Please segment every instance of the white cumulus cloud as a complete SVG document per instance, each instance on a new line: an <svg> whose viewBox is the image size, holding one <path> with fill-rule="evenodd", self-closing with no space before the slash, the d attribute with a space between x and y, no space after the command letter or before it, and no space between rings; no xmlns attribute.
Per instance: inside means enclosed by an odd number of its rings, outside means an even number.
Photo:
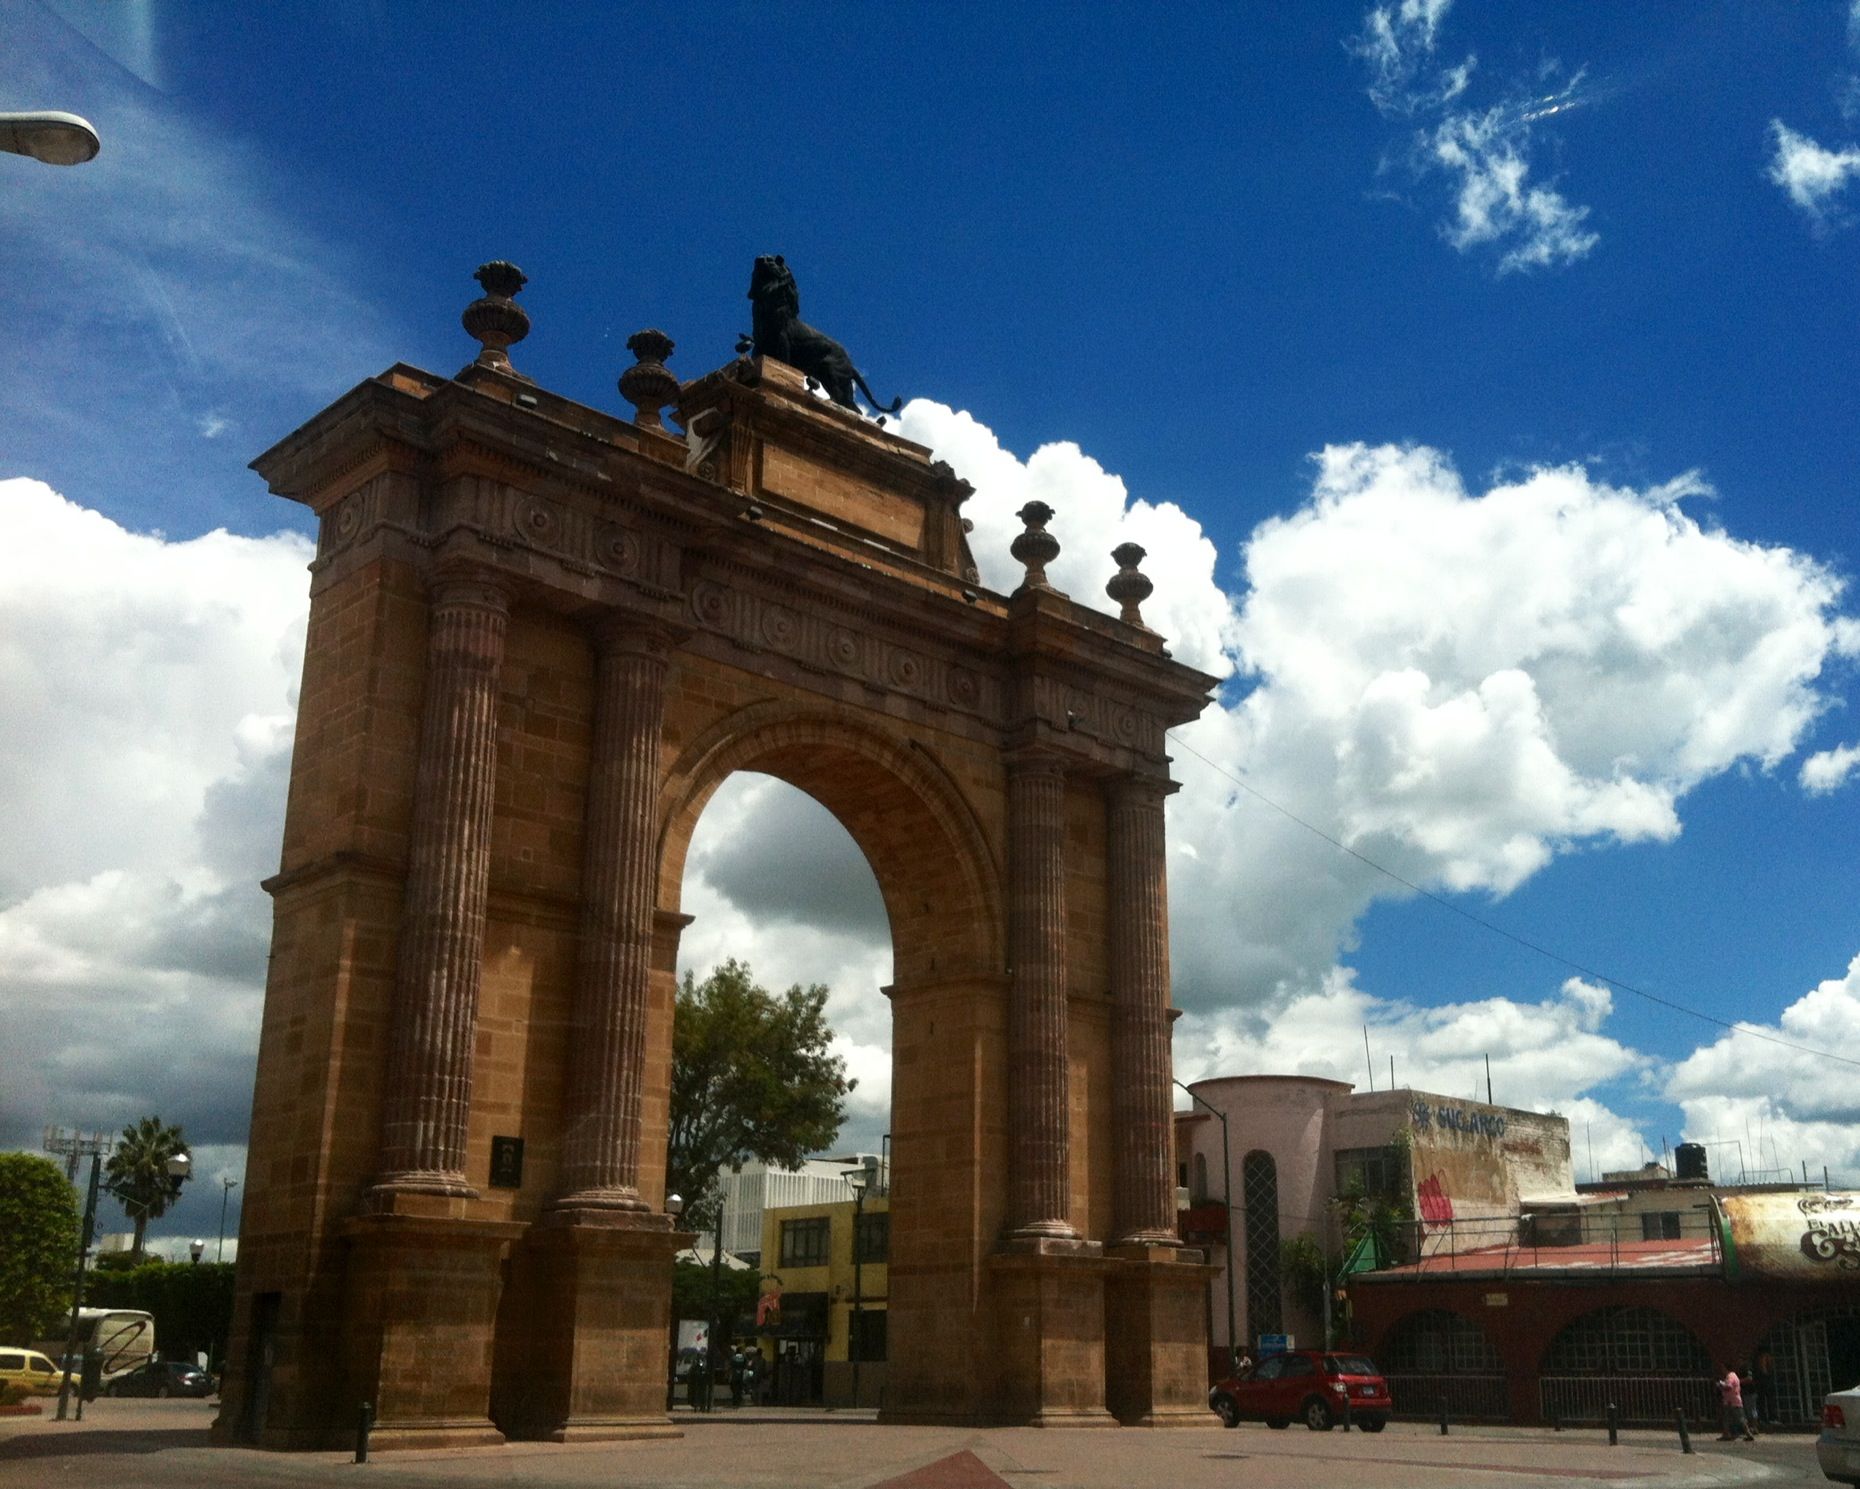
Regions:
<svg viewBox="0 0 1860 1489"><path fill-rule="evenodd" d="M257 881L277 868L306 606L308 542L293 534L251 540L216 531L183 543L129 531L29 479L0 480L0 682L9 703L0 716L0 815L8 824L8 854L0 870L0 1015L7 1027L6 1079L0 1082L0 1142L32 1144L42 1123L112 1127L153 1111L184 1124L195 1141L233 1151L243 1145L269 930L268 906Z"/></svg>
<svg viewBox="0 0 1860 1489"><path fill-rule="evenodd" d="M1816 1049L1855 1057L1854 1031L1860 1028L1860 956L1856 956L1842 977L1828 979L1785 1008L1774 1025L1750 1020L1749 1026L1804 1049L1728 1033L1676 1064L1665 1082L1664 1095L1684 1111L1688 1137L1728 1144L1748 1170L1788 1170L1799 1176L1804 1159L1815 1179L1824 1163L1836 1173L1860 1171L1860 1073L1851 1066L1833 1067Z"/></svg>
<svg viewBox="0 0 1860 1489"><path fill-rule="evenodd" d="M1814 753L1805 759L1800 769L1800 784L1811 794L1818 795L1832 792L1844 784L1860 765L1860 745L1848 745Z"/></svg>
<svg viewBox="0 0 1860 1489"><path fill-rule="evenodd" d="M1179 868L1172 890L1178 1000L1191 1007L1276 1002L1318 985L1373 899L1404 891L1235 786L1233 777L1353 849L1424 887L1507 893L1562 850L1590 841L1665 841L1680 831L1679 805L1687 790L1743 761L1772 767L1793 751L1827 702L1821 679L1832 658L1860 649L1860 637L1837 612L1840 581L1804 555L1750 544L1699 525L1666 488L1646 493L1605 485L1578 467L1542 469L1473 493L1442 454L1424 448L1332 446L1318 458L1312 499L1297 512L1262 524L1248 542L1238 661L1256 685L1246 697L1180 732L1183 744L1223 769L1180 756L1172 841Z"/></svg>
<svg viewBox="0 0 1860 1489"><path fill-rule="evenodd" d="M1768 178L1786 192L1793 203L1819 227L1835 222L1839 200L1852 180L1860 175L1860 145L1830 150L1783 124L1779 119L1771 122L1773 149Z"/></svg>

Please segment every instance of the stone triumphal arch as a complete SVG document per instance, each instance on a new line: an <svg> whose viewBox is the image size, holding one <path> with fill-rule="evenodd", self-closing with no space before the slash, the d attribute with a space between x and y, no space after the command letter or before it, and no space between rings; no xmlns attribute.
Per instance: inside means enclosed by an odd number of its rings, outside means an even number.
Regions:
<svg viewBox="0 0 1860 1489"><path fill-rule="evenodd" d="M890 1419L1152 1425L1202 1416L1205 1270L1175 1244L1163 802L1170 789L1163 730L1200 712L1213 680L1174 661L1141 619L1140 549L1119 549L1114 620L1057 593L1043 573L1057 546L1036 503L1014 548L1027 578L1006 598L981 589L960 511L969 489L924 449L810 393L801 373L760 356L681 385L665 368L669 339L641 332L620 390L637 411L629 421L548 393L511 367L507 348L527 330L514 269L491 264L464 321L485 350L453 379L398 365L357 387L254 462L273 490L317 514L311 609L258 1068L222 1440L325 1447L352 1433L358 1402L374 1403L378 1446L665 1434L672 1221L662 1187L684 851L702 805L732 771L766 771L813 795L844 823L875 871L895 938Z"/></svg>

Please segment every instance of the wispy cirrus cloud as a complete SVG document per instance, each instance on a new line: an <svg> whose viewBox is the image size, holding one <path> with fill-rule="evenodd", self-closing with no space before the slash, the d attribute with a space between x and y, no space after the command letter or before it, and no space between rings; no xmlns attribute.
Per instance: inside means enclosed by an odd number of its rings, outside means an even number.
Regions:
<svg viewBox="0 0 1860 1489"><path fill-rule="evenodd" d="M57 98L91 118L104 143L98 158L75 170L9 170L0 199L0 237L13 261L33 268L16 283L9 305L9 335L31 351L31 375L0 378L0 425L7 433L8 476L32 473L139 523L163 521L154 492L186 489L217 520L240 526L240 507L260 495L244 464L252 452L237 440L222 440L233 405L253 427L287 431L350 385L392 363L405 344L355 251L317 230L316 181L301 175L286 185L255 143L166 98L133 74L105 64L53 12L25 6L9 18L9 46L0 50L0 89L13 98Z"/></svg>
<svg viewBox="0 0 1860 1489"><path fill-rule="evenodd" d="M1400 4L1375 6L1366 15L1362 32L1346 41L1346 47L1370 69L1369 96L1382 113L1405 116L1446 105L1465 91L1477 62L1470 52L1460 63L1446 67L1434 67L1437 32L1453 0L1400 0Z"/></svg>
<svg viewBox="0 0 1860 1489"><path fill-rule="evenodd" d="M1546 64L1533 88L1512 87L1499 102L1479 109L1464 103L1477 62L1473 53L1450 65L1439 60L1439 34L1452 0L1400 0L1400 4L1378 4L1366 14L1362 30L1345 44L1369 69L1368 97L1385 117L1420 122L1409 140L1408 163L1419 176L1444 178L1451 187L1451 215L1440 223L1441 236L1460 253L1493 252L1498 275L1566 266L1584 259L1599 244L1599 234L1587 225L1590 208L1570 201L1554 183L1534 174L1535 126L1588 101L1581 69L1563 85L1545 93L1542 82L1557 75L1556 64Z"/></svg>

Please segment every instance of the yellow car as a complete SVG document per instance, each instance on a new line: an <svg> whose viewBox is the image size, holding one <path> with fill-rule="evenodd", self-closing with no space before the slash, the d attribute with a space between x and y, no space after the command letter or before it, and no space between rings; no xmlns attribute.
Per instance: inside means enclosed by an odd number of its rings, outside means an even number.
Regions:
<svg viewBox="0 0 1860 1489"><path fill-rule="evenodd" d="M47 1356L36 1351L0 1346L0 1387L11 1385L23 1385L30 1391L55 1395L59 1388L62 1372Z"/></svg>

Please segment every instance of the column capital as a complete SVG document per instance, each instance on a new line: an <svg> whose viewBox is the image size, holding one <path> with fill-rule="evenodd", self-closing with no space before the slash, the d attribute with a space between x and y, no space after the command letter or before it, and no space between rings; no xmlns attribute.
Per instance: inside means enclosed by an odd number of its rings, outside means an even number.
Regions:
<svg viewBox="0 0 1860 1489"><path fill-rule="evenodd" d="M662 659L689 637L691 631L673 625L657 617L628 610L604 610L589 621L587 631L598 653L604 656L630 653Z"/></svg>
<svg viewBox="0 0 1860 1489"><path fill-rule="evenodd" d="M1060 752L1038 745L1030 745L1008 752L1004 758L1010 778L1048 776L1063 779L1068 775L1068 759Z"/></svg>
<svg viewBox="0 0 1860 1489"><path fill-rule="evenodd" d="M429 603L434 606L477 608L501 615L509 614L514 596L514 585L508 576L493 568L474 562L453 561L442 563L426 573L424 581Z"/></svg>
<svg viewBox="0 0 1860 1489"><path fill-rule="evenodd" d="M1157 776L1132 773L1124 773L1105 779L1104 787L1105 794L1113 803L1139 805L1150 803L1161 804L1180 789L1180 784L1166 776Z"/></svg>

